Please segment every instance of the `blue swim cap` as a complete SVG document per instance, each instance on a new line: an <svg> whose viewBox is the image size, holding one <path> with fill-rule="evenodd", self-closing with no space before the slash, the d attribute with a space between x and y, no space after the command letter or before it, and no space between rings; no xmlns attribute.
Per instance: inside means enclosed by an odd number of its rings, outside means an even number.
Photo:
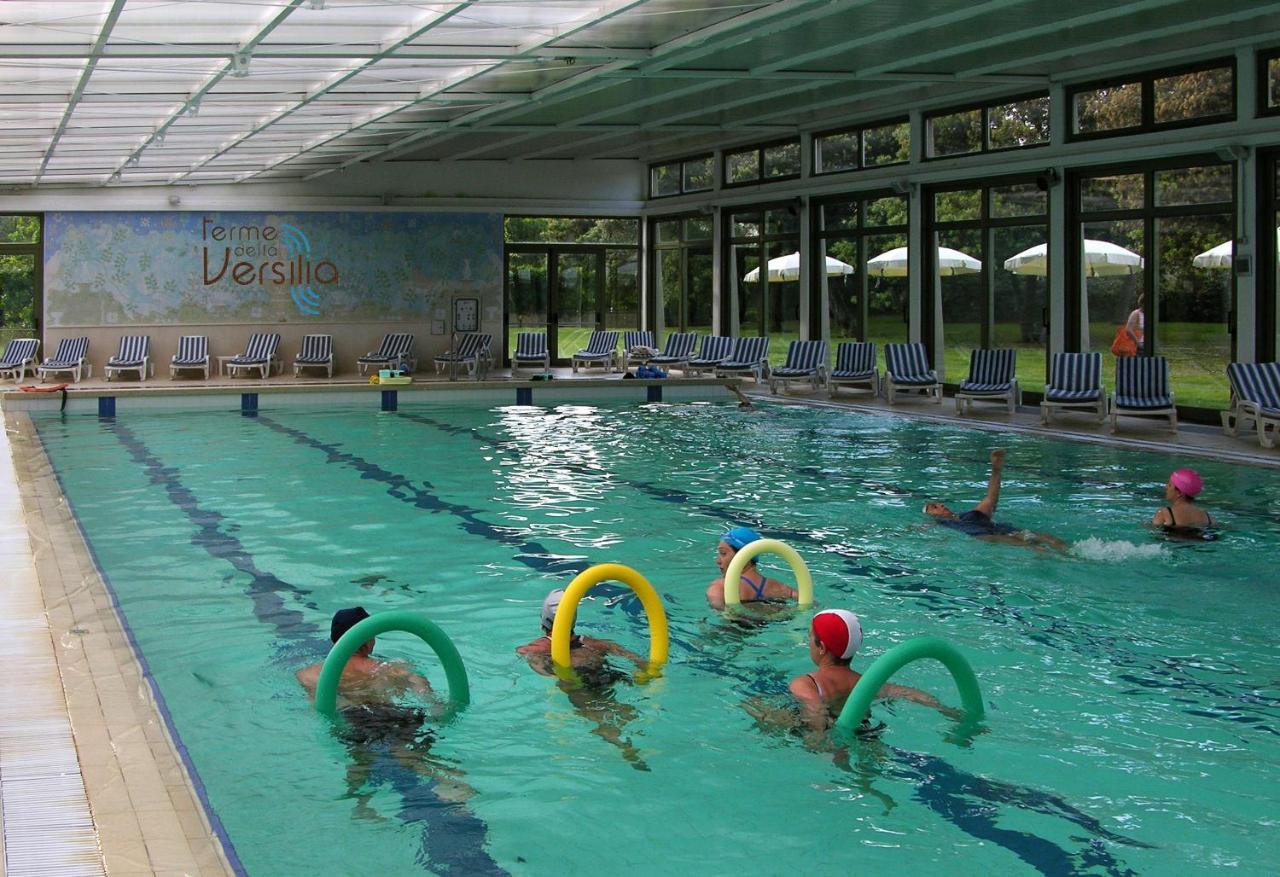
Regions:
<svg viewBox="0 0 1280 877"><path fill-rule="evenodd" d="M722 537L722 541L727 544L736 551L741 549L748 544L763 538L757 531L748 527L736 527L731 529Z"/></svg>

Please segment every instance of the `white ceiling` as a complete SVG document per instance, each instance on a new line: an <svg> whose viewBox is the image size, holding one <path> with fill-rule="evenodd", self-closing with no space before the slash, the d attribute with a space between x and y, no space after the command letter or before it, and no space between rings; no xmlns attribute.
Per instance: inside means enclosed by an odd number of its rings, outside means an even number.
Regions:
<svg viewBox="0 0 1280 877"><path fill-rule="evenodd" d="M907 108L1046 88L1050 82L1146 68L1186 57L1280 44L1280 3L1259 0L815 0L474 0L470 2L409 2L405 0L10 0L0 4L0 184L51 186L149 185L308 180L366 161L561 158L658 158L905 112Z"/></svg>

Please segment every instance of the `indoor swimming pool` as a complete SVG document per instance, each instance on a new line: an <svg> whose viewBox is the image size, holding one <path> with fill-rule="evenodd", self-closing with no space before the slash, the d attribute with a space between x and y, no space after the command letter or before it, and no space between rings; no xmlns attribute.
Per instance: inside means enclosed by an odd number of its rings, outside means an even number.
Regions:
<svg viewBox="0 0 1280 877"><path fill-rule="evenodd" d="M1280 768L1280 615L1274 566L1280 541L1280 471L802 406L693 404L512 406L404 403L397 412L288 408L276 411L143 413L115 419L33 412L32 420L238 866L255 877L312 873L592 874L929 872L996 874L1268 873L1274 866ZM787 680L809 669L806 612L753 629L728 623L705 605L719 535L741 523L789 543L810 565L818 606L859 613L866 636L855 671L894 645L921 634L947 638L973 663L988 709L981 733L965 737L940 713L907 702L876 705L885 734L850 747L810 748L798 735L758 724L747 707L786 701ZM449 722L360 737L317 716L293 674L326 654L331 613L359 603L370 612L418 609L449 633L468 668L472 704ZM671 626L671 658L661 678L636 685L626 673L585 697L533 672L514 649L538 636L543 595L600 562L622 562L646 576L662 597ZM982 542L933 524L921 512L930 498L967 510L983 496L993 443L1008 448L999 519L1067 540L1068 554ZM1189 462L1205 476L1203 503L1223 526L1216 542L1167 542L1144 523L1163 502L1168 472ZM628 589L603 584L579 608L579 631L647 651L647 619ZM379 637L376 655L409 659L441 690L445 683L434 655L410 636ZM940 664L918 662L894 678L956 704L955 686ZM771 576L790 578L785 563L762 559Z"/></svg>

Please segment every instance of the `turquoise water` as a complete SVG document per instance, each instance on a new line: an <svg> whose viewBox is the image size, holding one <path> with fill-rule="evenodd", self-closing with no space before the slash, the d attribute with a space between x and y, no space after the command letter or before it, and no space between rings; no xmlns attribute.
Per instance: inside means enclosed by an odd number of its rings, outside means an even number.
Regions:
<svg viewBox="0 0 1280 877"><path fill-rule="evenodd" d="M975 874L1272 873L1280 754L1280 651L1274 565L1280 538L1280 472L1199 461L1209 509L1227 526L1217 543L1164 543L1141 524L1161 505L1164 478L1182 459L1011 436L999 518L1073 542L1067 557L981 542L927 523L920 506L933 497L965 509L982 497L993 435L885 417L777 406L754 413L708 404L602 407L568 404L557 407L406 406L397 413L281 411L136 415L115 420L36 415L38 431L243 869L253 875L413 873L846 874L856 867ZM876 706L887 733L850 750L810 751L797 736L760 727L742 707L753 698L774 698L808 665L804 616L747 631L721 621L704 604L717 538L731 522L751 524L797 548L812 568L819 605L858 611L867 634L855 670L902 640L929 633L952 640L974 663L989 709L984 733L967 740L938 712L906 703ZM473 704L424 747L343 740L311 710L293 671L324 656L330 613L357 602L370 610L421 609L450 634L470 670ZM609 560L635 566L662 594L672 625L671 661L663 679L583 702L529 669L514 648L537 637L541 597L588 565ZM579 630L646 651L647 629L638 602L613 585L579 609ZM446 683L429 652L406 636L380 637L376 654L413 660L439 688ZM916 663L894 679L956 702L940 664Z"/></svg>

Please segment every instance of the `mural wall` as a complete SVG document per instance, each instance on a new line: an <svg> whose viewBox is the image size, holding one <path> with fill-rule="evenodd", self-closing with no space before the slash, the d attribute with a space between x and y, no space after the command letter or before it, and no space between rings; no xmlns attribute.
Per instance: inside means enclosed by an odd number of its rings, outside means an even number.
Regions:
<svg viewBox="0 0 1280 877"><path fill-rule="evenodd" d="M52 212L45 215L45 314L47 327L318 322L419 322L440 314L452 298L464 295L478 297L484 310L501 307L503 225L499 214L429 213Z"/></svg>

